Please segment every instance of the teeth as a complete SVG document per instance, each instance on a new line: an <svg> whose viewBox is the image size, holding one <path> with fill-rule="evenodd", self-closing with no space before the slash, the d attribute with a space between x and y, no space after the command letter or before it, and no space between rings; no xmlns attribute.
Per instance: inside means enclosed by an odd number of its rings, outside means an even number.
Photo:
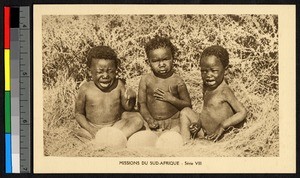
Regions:
<svg viewBox="0 0 300 178"><path fill-rule="evenodd" d="M207 83L206 81L207 85L213 85L217 82L213 81L207 81Z"/></svg>
<svg viewBox="0 0 300 178"><path fill-rule="evenodd" d="M100 83L101 86L106 88L107 87L109 86L109 83Z"/></svg>

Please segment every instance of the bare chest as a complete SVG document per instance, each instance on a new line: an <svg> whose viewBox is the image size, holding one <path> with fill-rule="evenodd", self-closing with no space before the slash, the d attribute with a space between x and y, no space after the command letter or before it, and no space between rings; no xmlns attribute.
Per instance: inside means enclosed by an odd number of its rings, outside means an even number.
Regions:
<svg viewBox="0 0 300 178"><path fill-rule="evenodd" d="M159 89L169 92L174 96L178 96L178 86L176 81L171 79L158 79L150 81L147 84L147 94L152 96L158 88Z"/></svg>
<svg viewBox="0 0 300 178"><path fill-rule="evenodd" d="M211 108L217 108L215 109L222 107L225 103L225 105L227 104L225 100L223 95L220 93L212 93L206 92L203 97L204 101L204 107Z"/></svg>
<svg viewBox="0 0 300 178"><path fill-rule="evenodd" d="M121 98L120 97L120 90L116 89L110 92L103 92L98 90L100 89L93 89L86 93L86 102L87 106L92 107L96 107L109 108L112 106L119 105L120 103Z"/></svg>

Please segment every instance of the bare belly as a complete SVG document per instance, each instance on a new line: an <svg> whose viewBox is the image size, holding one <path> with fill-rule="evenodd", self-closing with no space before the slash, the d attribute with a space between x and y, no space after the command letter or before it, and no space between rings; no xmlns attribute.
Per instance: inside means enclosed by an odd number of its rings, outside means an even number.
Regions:
<svg viewBox="0 0 300 178"><path fill-rule="evenodd" d="M219 125L221 123L225 120L232 116L234 114L231 108L224 107L216 109L212 108L208 108L204 107L200 115L200 117L202 124L203 129L208 133L206 134L211 134L215 132L215 131Z"/></svg>
<svg viewBox="0 0 300 178"><path fill-rule="evenodd" d="M178 112L178 109L174 106L169 103L161 101L156 100L154 99L155 100L150 100L147 104L149 111L152 117L157 120L163 120L167 119L171 117Z"/></svg>
<svg viewBox="0 0 300 178"><path fill-rule="evenodd" d="M92 123L97 124L102 124L111 123L116 121L120 119L121 112L121 108L119 107L112 107L109 109L105 109L108 107L103 107L103 105L101 106L88 107L86 110L87 114L86 116L88 120Z"/></svg>

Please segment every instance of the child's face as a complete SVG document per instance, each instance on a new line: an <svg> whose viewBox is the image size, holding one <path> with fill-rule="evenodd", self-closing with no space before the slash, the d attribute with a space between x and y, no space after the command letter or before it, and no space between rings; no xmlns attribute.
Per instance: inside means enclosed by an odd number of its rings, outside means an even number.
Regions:
<svg viewBox="0 0 300 178"><path fill-rule="evenodd" d="M213 55L209 55L211 56L207 56L202 59L201 59L200 63L202 79L205 86L209 88L207 89L214 89L218 87L222 82L224 77L225 69L219 58Z"/></svg>
<svg viewBox="0 0 300 178"><path fill-rule="evenodd" d="M110 88L115 80L117 68L115 64L115 61L111 60L101 59L92 59L91 68L91 72L93 80L96 86L102 90L106 90Z"/></svg>
<svg viewBox="0 0 300 178"><path fill-rule="evenodd" d="M165 48L164 47L160 48L149 51L149 56L148 54L150 66L152 70L156 75L163 76L168 76L171 72L173 68L173 59L171 50L169 48Z"/></svg>

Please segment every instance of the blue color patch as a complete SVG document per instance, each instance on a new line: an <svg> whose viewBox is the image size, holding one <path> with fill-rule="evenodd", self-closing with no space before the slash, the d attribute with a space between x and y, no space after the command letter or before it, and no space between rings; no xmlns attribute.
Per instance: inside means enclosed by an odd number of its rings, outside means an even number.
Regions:
<svg viewBox="0 0 300 178"><path fill-rule="evenodd" d="M5 163L6 167L5 165L5 172L8 173L12 173L12 160L11 145L11 134L5 134L5 159L6 157Z"/></svg>

